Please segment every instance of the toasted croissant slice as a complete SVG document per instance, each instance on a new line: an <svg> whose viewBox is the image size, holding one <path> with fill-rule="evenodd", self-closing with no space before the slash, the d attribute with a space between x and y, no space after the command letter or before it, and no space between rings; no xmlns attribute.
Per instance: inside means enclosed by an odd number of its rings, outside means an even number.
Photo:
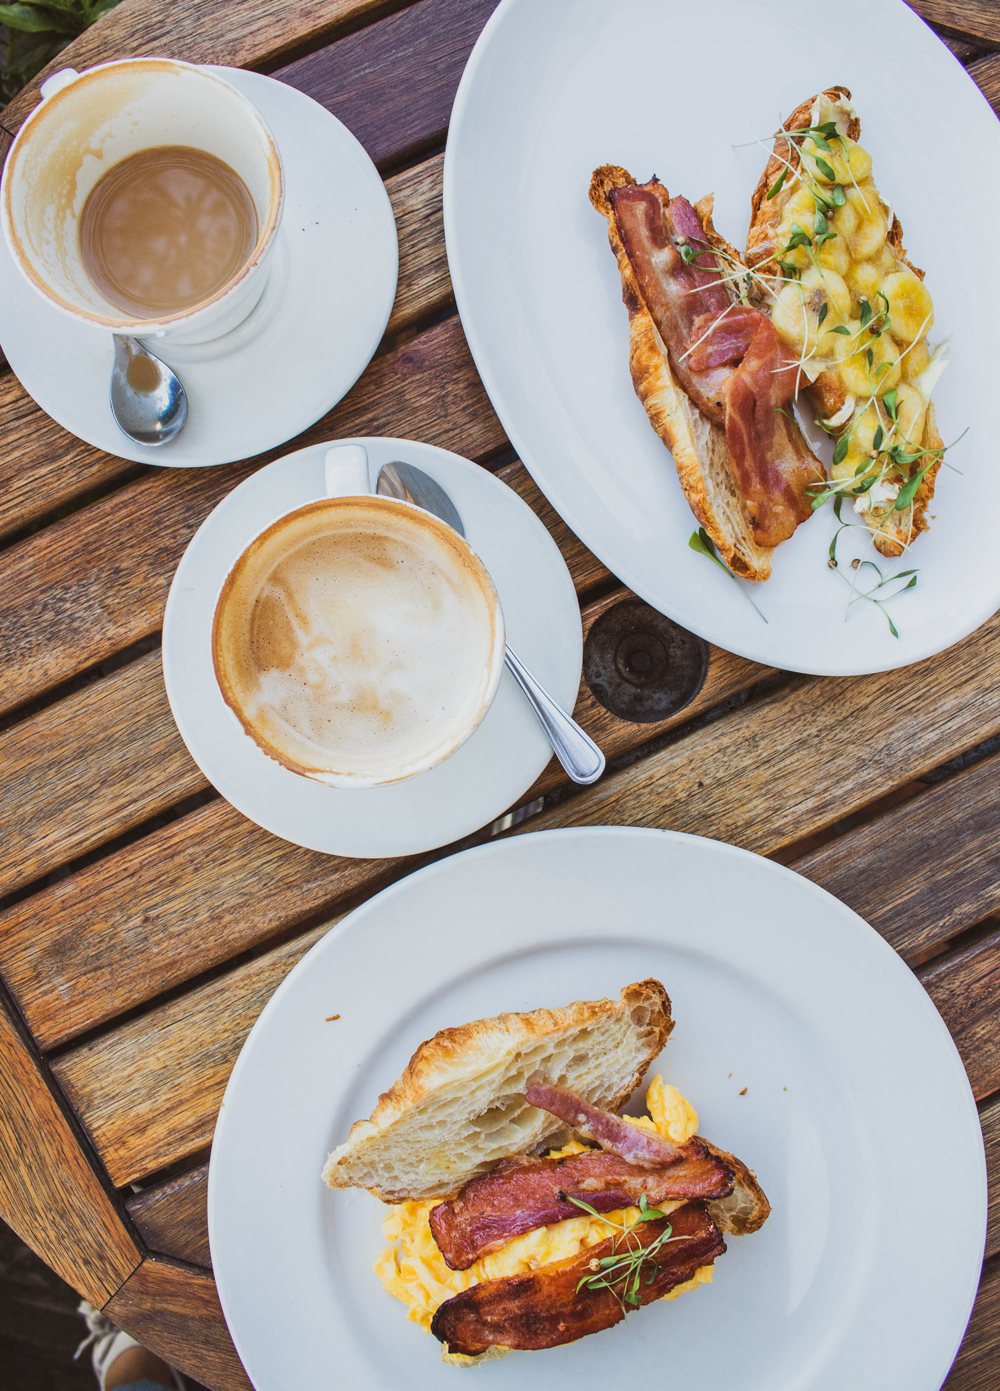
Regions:
<svg viewBox="0 0 1000 1391"><path fill-rule="evenodd" d="M902 244L902 228L871 180L871 158L858 142L862 129L846 88L838 85L802 103L786 121L753 196L746 260L771 291L767 297L779 338L801 361L803 393L838 444L829 481L864 517L880 553L897 557L928 525L927 513L943 451L930 395L945 364L941 348L932 356L926 339L934 313L923 272L909 262ZM906 486L919 475L917 488Z"/></svg>

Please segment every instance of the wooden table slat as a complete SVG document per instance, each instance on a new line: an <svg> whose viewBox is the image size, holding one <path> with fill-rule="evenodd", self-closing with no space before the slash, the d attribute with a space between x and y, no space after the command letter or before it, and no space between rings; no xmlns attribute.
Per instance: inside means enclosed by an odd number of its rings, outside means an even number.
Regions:
<svg viewBox="0 0 1000 1391"><path fill-rule="evenodd" d="M996 112L1000 115L1000 54L989 54L970 64L968 70Z"/></svg>
<svg viewBox="0 0 1000 1391"><path fill-rule="evenodd" d="M985 1254L989 1258L1000 1255L1000 1096L981 1108L980 1116L987 1162L989 1203L988 1210L988 1225Z"/></svg>
<svg viewBox="0 0 1000 1391"><path fill-rule="evenodd" d="M396 298L386 331L389 335L440 312L453 302L453 294L446 254L443 223L443 154L439 154L385 182L396 221L399 245L399 271Z"/></svg>
<svg viewBox="0 0 1000 1391"><path fill-rule="evenodd" d="M938 958L918 970L918 975L948 1026L966 1068L976 1098L983 1098L1000 1089L1000 927L999 923L988 935L970 945Z"/></svg>
<svg viewBox="0 0 1000 1391"><path fill-rule="evenodd" d="M42 1048L53 1048L217 966L299 922L351 895L373 892L409 869L413 861L345 859L302 849L253 825L221 798L10 908L0 919L0 971Z"/></svg>
<svg viewBox="0 0 1000 1391"><path fill-rule="evenodd" d="M4 1001L0 1000L0 1209L7 1224L64 1279L98 1306L104 1304L138 1266L142 1255L57 1102L42 1069L25 1042Z"/></svg>
<svg viewBox="0 0 1000 1391"><path fill-rule="evenodd" d="M2 121L9 131L16 132L40 99L39 87L48 75L70 65L82 70L95 64L138 55L167 56L188 62L250 68L270 67L282 56L334 36L337 28L356 21L385 4L383 0L297 0L293 6L285 0L255 0L251 6L240 0L236 4L163 6L162 0L124 0L53 59L3 110Z"/></svg>
<svg viewBox="0 0 1000 1391"><path fill-rule="evenodd" d="M264 462L311 443L362 434L414 437L481 460L502 449L506 439L476 372L457 318L450 318L375 362L337 408L292 443L251 462L214 469L160 470L0 553L0 649L5 653L0 675L0 711L12 708L159 628L170 581L187 542L213 506Z"/></svg>
<svg viewBox="0 0 1000 1391"><path fill-rule="evenodd" d="M518 460L498 470L496 475L521 496L541 519L556 541L571 572L578 594L583 594L598 585L608 582L616 582L614 576L571 530L544 496L523 464Z"/></svg>
<svg viewBox="0 0 1000 1391"><path fill-rule="evenodd" d="M230 1071L255 1019L278 985L310 946L330 928L328 923L284 945L94 1041L57 1058L51 1069L90 1135L116 1187L134 1182L206 1147L211 1141L215 1120ZM330 1013L338 1012L338 1001L332 1000Z"/></svg>
<svg viewBox="0 0 1000 1391"><path fill-rule="evenodd" d="M473 44L499 0L422 0L414 5L275 72L274 76L307 94L327 108L350 128L377 165L402 159L443 141L455 93Z"/></svg>
<svg viewBox="0 0 1000 1391"><path fill-rule="evenodd" d="M214 1391L254 1391L234 1347L221 1308L213 1278L205 1271L150 1255L105 1306L104 1313L146 1347Z"/></svg>
<svg viewBox="0 0 1000 1391"><path fill-rule="evenodd" d="M908 4L928 23L939 25L950 31L981 39L988 42L1000 44L1000 12L994 0L907 0Z"/></svg>
<svg viewBox="0 0 1000 1391"><path fill-rule="evenodd" d="M176 1177L149 1187L126 1200L126 1210L150 1251L166 1255L211 1270L211 1258L208 1231L207 1208L208 1164L204 1163Z"/></svg>
<svg viewBox="0 0 1000 1391"><path fill-rule="evenodd" d="M4 778L4 795L0 802L0 893L7 893L138 824L208 784L191 758L168 712L158 651L145 655L110 677L92 684L0 734L0 763Z"/></svg>
<svg viewBox="0 0 1000 1391"><path fill-rule="evenodd" d="M822 886L865 918L911 964L920 953L977 923L1000 908L1000 858L996 853L998 807L1000 803L1000 755L995 755L793 863L790 867Z"/></svg>

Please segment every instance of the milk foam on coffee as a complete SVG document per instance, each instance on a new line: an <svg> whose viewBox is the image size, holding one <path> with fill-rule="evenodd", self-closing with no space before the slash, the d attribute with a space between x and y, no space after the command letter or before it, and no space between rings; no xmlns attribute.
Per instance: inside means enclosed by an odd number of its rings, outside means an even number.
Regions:
<svg viewBox="0 0 1000 1391"><path fill-rule="evenodd" d="M408 776L453 751L475 727L495 688L504 647L495 640L502 620L489 575L464 541L439 521L402 502L357 497L316 502L279 521L251 545L227 580L216 611L214 642L216 670L224 696L261 747L288 766L325 781L363 785Z"/></svg>

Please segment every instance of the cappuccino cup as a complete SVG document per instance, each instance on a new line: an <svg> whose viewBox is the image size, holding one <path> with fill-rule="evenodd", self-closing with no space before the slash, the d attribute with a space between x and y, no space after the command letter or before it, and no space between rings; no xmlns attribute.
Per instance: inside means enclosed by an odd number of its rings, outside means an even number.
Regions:
<svg viewBox="0 0 1000 1391"><path fill-rule="evenodd" d="M248 98L215 73L184 62L160 58L137 58L107 63L80 73L66 68L42 84L42 100L24 123L10 149L0 182L0 223L9 250L22 275L46 301L74 319L118 334L188 344L209 342L236 328L251 312L263 293L282 211L284 182L280 155L267 125ZM165 150L176 150L235 177L254 224L244 252L221 284L196 302L138 314L111 301L87 271L80 227L91 193L121 162ZM129 246L128 225L117 228L119 244Z"/></svg>
<svg viewBox="0 0 1000 1391"><path fill-rule="evenodd" d="M327 495L278 518L260 533L240 555L224 583L215 610L212 639L214 671L223 698L245 731L265 753L295 773L340 788L369 788L415 776L447 758L473 733L492 703L504 669L505 636L501 605L486 567L463 537L436 517L410 503L371 495L365 449L351 445L332 448L327 454Z"/></svg>

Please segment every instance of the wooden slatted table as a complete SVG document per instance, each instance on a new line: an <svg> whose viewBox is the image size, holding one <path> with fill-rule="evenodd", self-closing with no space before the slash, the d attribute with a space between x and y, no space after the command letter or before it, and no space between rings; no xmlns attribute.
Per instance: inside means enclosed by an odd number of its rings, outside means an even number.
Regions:
<svg viewBox="0 0 1000 1391"><path fill-rule="evenodd" d="M441 216L442 153L452 99L467 56L495 0L171 0L125 0L54 63L78 66L148 52L265 71L317 98L358 134L383 173L399 226L401 262L397 304L379 354L341 405L290 445L239 465L181 472L139 466L91 449L46 418L9 371L0 376L0 1202L3 1217L65 1279L153 1349L217 1391L249 1386L224 1325L212 1278L205 1212L208 1148L226 1079L249 1029L277 983L338 916L427 859L345 860L298 849L251 825L214 792L186 752L168 710L160 671L159 632L169 580L192 533L222 496L269 459L313 441L356 434L415 436L461 453L492 469L536 509L559 542L578 588L584 630L629 594L558 520L513 454L472 363L450 293ZM994 1185L986 1259L976 1310L948 1384L949 1391L1000 1389L1000 864L996 833L1000 770L1000 615L956 648L906 671L842 681L787 676L711 648L706 683L688 706L654 724L633 724L607 713L583 683L576 714L609 753L609 773L592 789L571 788L552 764L519 804L529 813L516 830L603 823L670 827L724 839L787 863L861 912L917 973L950 1027L977 1095ZM913 1L1000 110L1000 5L994 0ZM835 731L861 714L881 759L860 761ZM0 113L0 155L37 99L37 83Z"/></svg>

